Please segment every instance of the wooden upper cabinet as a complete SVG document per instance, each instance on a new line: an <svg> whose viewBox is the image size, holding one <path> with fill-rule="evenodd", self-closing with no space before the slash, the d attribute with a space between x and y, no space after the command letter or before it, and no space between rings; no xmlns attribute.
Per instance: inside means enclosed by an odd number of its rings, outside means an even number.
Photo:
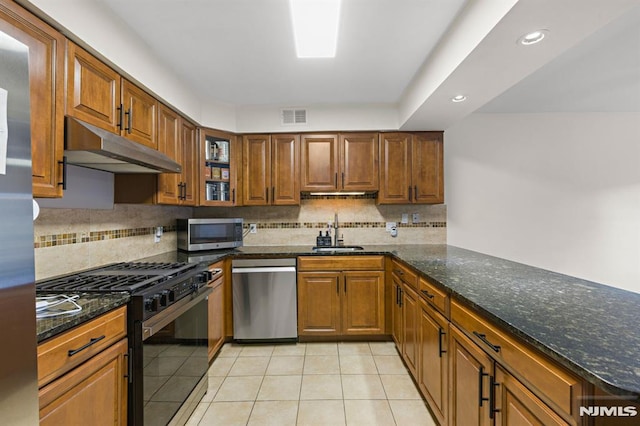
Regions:
<svg viewBox="0 0 640 426"><path fill-rule="evenodd" d="M184 169L181 140L180 118L178 114L161 104L158 111L158 150L182 165ZM181 183L180 174L172 173L163 173L158 175L157 186L157 202L161 204L179 204L181 187L178 185Z"/></svg>
<svg viewBox="0 0 640 426"><path fill-rule="evenodd" d="M62 166L64 143L64 52L65 40L63 36L52 28L11 1L0 0L0 30L29 47L29 67L32 155L32 177L34 197L62 197Z"/></svg>
<svg viewBox="0 0 640 426"><path fill-rule="evenodd" d="M242 173L237 172L242 169L242 152L241 139L230 133L206 128L199 128L199 136L198 175L199 199L198 206L236 206L242 204L242 191L236 191L242 188Z"/></svg>
<svg viewBox="0 0 640 426"><path fill-rule="evenodd" d="M441 132L427 132L414 135L412 155L412 180L414 188L414 202L419 203L444 203L443 154L443 141Z"/></svg>
<svg viewBox="0 0 640 426"><path fill-rule="evenodd" d="M378 139L376 133L350 133L337 135L303 135L301 142L302 191L373 191L378 190Z"/></svg>
<svg viewBox="0 0 640 426"><path fill-rule="evenodd" d="M122 107L124 111L123 131L123 135L135 142L157 149L156 128L157 101L147 93L123 78L122 83Z"/></svg>
<svg viewBox="0 0 640 426"><path fill-rule="evenodd" d="M325 135L302 135L301 140L301 191L334 191L338 189L338 134L327 134Z"/></svg>
<svg viewBox="0 0 640 426"><path fill-rule="evenodd" d="M199 171L198 162L198 148L197 129L194 125L183 118L180 121L181 133L182 155L182 172L181 177L183 185L182 204L185 205L196 206L198 203L198 195L199 191L198 182Z"/></svg>
<svg viewBox="0 0 640 426"><path fill-rule="evenodd" d="M271 185L271 140L269 135L245 135L243 138L243 169L244 173L243 180L243 205L265 205L269 204L269 192Z"/></svg>
<svg viewBox="0 0 640 426"><path fill-rule="evenodd" d="M121 77L117 72L74 43L67 41L67 103L66 110L67 114L106 130L123 136L133 141L157 149L156 129L158 104L154 97Z"/></svg>
<svg viewBox="0 0 640 426"><path fill-rule="evenodd" d="M377 201L381 204L403 204L412 203L435 204L444 202L443 151L443 132L419 132L415 133L380 133L380 152L381 158L380 177L381 183Z"/></svg>
<svg viewBox="0 0 640 426"><path fill-rule="evenodd" d="M272 155L271 186L272 190L271 197L271 203L274 205L300 205L300 163L299 159L300 151L300 139L299 135L284 134L271 135Z"/></svg>
<svg viewBox="0 0 640 426"><path fill-rule="evenodd" d="M355 133L351 134L340 134L340 145L339 149L340 161L340 176L339 189L347 191L373 191L378 190L378 137L376 133Z"/></svg>
<svg viewBox="0 0 640 426"><path fill-rule="evenodd" d="M410 196L412 192L411 167L407 166L411 164L411 155L412 135L407 133L382 133L380 136L380 188L378 198L378 203L394 204L392 203L406 204L411 202Z"/></svg>
<svg viewBox="0 0 640 426"><path fill-rule="evenodd" d="M299 136L290 134L276 134L272 135L244 135L243 140L243 199L244 205L298 205L300 201L299 166Z"/></svg>
<svg viewBox="0 0 640 426"><path fill-rule="evenodd" d="M75 117L105 130L120 134L121 116L121 80L119 74L89 53L72 42L67 41L67 99L66 114Z"/></svg>

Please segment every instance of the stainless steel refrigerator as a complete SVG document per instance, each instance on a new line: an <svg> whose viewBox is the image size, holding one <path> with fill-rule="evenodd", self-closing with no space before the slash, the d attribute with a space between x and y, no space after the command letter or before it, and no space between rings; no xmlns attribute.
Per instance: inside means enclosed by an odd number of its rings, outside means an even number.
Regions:
<svg viewBox="0 0 640 426"><path fill-rule="evenodd" d="M0 334L3 343L0 352L0 423L8 425L38 425L38 405L34 268L33 213L32 196L28 48L0 31Z"/></svg>

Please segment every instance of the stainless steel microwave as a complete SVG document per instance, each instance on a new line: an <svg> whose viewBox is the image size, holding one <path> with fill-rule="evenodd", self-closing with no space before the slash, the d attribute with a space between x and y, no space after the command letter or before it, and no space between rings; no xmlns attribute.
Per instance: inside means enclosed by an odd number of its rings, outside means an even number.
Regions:
<svg viewBox="0 0 640 426"><path fill-rule="evenodd" d="M202 219L177 219L177 239L178 249L189 251L197 251L239 247L243 245L243 218L230 218L220 219L204 218Z"/></svg>

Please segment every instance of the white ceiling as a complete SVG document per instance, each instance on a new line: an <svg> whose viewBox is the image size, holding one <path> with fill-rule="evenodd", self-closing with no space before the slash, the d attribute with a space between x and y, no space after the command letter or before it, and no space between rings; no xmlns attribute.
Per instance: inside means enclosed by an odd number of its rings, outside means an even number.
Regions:
<svg viewBox="0 0 640 426"><path fill-rule="evenodd" d="M316 121L303 130L334 129L362 129L445 130L471 112L612 111L639 111L640 61L640 0L343 0L336 59L300 59L296 58L287 0L35 0L18 0L50 16L71 38L85 42L97 53L157 95L203 125L234 131L284 131L277 116L280 107L306 107ZM550 30L546 41L530 47L517 46L516 39L525 32L542 28ZM469 100L454 105L449 98L463 92Z"/></svg>
<svg viewBox="0 0 640 426"><path fill-rule="evenodd" d="M341 10L336 58L300 59L296 57L288 0L99 0L107 6L142 38L158 57L204 96L235 105L358 103L396 103L406 86L466 0L343 0Z"/></svg>

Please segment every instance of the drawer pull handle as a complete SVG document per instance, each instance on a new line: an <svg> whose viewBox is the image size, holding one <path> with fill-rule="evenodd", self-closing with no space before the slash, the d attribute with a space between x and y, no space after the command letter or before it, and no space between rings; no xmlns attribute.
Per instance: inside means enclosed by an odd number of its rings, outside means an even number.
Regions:
<svg viewBox="0 0 640 426"><path fill-rule="evenodd" d="M421 290L421 291L427 298L432 299L434 298L434 294L430 294L427 290Z"/></svg>
<svg viewBox="0 0 640 426"><path fill-rule="evenodd" d="M476 336L493 350L493 351L498 352L500 351L501 347L500 345L495 345L493 344L487 339L485 334L482 334L476 331L473 331L473 334Z"/></svg>
<svg viewBox="0 0 640 426"><path fill-rule="evenodd" d="M402 276L405 273L400 269L395 269L392 271L398 275Z"/></svg>
<svg viewBox="0 0 640 426"><path fill-rule="evenodd" d="M103 335L95 338L91 338L89 342L77 349L72 349L68 351L68 356L70 357L86 349L106 337L107 336Z"/></svg>

